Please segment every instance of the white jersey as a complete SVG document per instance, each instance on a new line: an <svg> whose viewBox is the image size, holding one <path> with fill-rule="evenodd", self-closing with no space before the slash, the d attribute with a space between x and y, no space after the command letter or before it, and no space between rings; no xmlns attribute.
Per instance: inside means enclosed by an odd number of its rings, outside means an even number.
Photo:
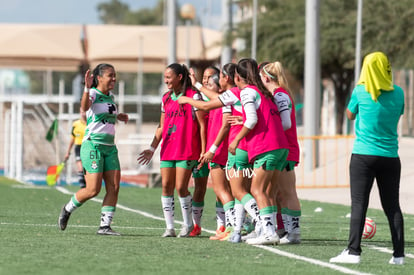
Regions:
<svg viewBox="0 0 414 275"><path fill-rule="evenodd" d="M91 88L89 94L89 98L92 103L91 107L87 110L86 114L87 120L87 125L83 141L88 139L95 143L107 145L114 145L115 129L115 124L117 117L117 108L114 102L114 95L110 92L107 96L95 88Z"/></svg>

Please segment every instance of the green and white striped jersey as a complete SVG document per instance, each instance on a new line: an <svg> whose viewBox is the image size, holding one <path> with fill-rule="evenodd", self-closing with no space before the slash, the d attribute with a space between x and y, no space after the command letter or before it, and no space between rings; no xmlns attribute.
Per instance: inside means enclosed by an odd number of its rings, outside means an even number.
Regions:
<svg viewBox="0 0 414 275"><path fill-rule="evenodd" d="M114 96L110 91L108 95L104 94L95 88L91 88L89 93L89 97L92 103L91 107L87 110L86 114L87 118L87 125L83 141L89 139L94 143L108 145L114 145L115 129L115 124L117 117L117 108L114 102Z"/></svg>

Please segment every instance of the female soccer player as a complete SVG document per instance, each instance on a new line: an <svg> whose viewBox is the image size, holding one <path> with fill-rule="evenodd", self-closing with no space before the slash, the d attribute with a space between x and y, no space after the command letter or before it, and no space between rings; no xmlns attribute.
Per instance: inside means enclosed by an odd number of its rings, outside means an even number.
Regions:
<svg viewBox="0 0 414 275"><path fill-rule="evenodd" d="M58 224L61 230L65 230L71 213L90 199L99 194L102 186L102 180L105 181L106 194L103 200L101 212L100 227L96 234L105 235L120 235L119 233L112 230L110 226L115 212L120 184L120 179L121 175L117 149L114 143L115 129L115 123L117 119L126 123L128 120L128 115L123 113L118 114L113 95L111 91L115 88L116 74L114 67L109 64L100 64L92 71L91 75L89 69L85 75L85 88L81 103L81 109L86 110L87 122L87 126L81 148L81 161L85 172L86 188L82 188L73 195L71 199L62 209L58 220Z"/></svg>
<svg viewBox="0 0 414 275"><path fill-rule="evenodd" d="M274 177L270 186L272 190L269 190L269 194L276 202L276 197L281 199L282 215L286 224L287 235L280 239L280 244L295 244L300 243L300 228L299 224L301 213L300 203L296 191L296 178L294 168L299 162L300 151L297 136L297 132L295 112L295 107L282 64L277 61L265 65L260 72L262 81L269 91L273 92L275 102L277 106L289 145L289 152L286 165L283 169L278 178Z"/></svg>
<svg viewBox="0 0 414 275"><path fill-rule="evenodd" d="M160 123L153 140L150 149L144 150L139 156L137 161L141 164L148 164L152 157L154 152L158 145L162 139L161 150L161 158L162 196L161 200L166 224L166 230L162 237L175 237L176 235L174 228L174 189L176 189L179 197L184 223L178 237L188 237L194 228L192 214L192 197L188 189L188 186L192 171L201 155L205 152L205 143L206 137L199 132L205 127L204 112L195 110L189 104L181 104L177 101L181 96L198 97L197 92L192 89L188 69L183 65L173 63L168 66L164 73L164 80L169 90L163 95Z"/></svg>

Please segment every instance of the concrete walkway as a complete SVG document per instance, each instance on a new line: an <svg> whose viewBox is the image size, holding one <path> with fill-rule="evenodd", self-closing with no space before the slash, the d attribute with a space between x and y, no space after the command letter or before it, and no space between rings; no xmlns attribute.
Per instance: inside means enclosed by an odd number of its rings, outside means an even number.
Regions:
<svg viewBox="0 0 414 275"><path fill-rule="evenodd" d="M399 151L402 167L400 187L400 203L403 213L414 214L414 138L408 138L404 137L400 139L400 147ZM302 189L298 188L297 192L300 199L311 200L315 200L324 202L342 204L350 206L351 202L350 197L350 192L349 188L306 188ZM369 208L382 209L376 184L374 183L370 198Z"/></svg>

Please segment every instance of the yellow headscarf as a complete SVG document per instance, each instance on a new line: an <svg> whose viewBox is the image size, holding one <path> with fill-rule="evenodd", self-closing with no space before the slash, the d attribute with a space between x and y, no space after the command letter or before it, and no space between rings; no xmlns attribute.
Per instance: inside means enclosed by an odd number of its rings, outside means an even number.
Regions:
<svg viewBox="0 0 414 275"><path fill-rule="evenodd" d="M393 91L392 73L392 69L387 57L384 53L380 52L375 52L367 55L364 60L359 80L357 84L365 85L365 89L371 94L372 99L376 102L381 93L381 90L388 91Z"/></svg>

